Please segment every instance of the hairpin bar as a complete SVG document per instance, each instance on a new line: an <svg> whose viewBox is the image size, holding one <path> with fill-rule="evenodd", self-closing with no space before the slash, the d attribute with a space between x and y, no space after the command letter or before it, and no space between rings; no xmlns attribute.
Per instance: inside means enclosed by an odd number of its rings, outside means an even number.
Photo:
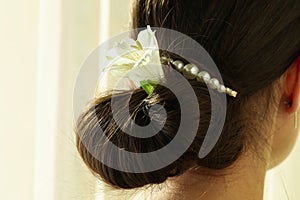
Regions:
<svg viewBox="0 0 300 200"><path fill-rule="evenodd" d="M178 60L174 61L173 59L165 57L161 57L162 61L168 62L175 66L176 69L180 72L188 79L197 79L197 81L201 82L205 82L210 88L216 90L221 93L225 93L229 95L229 96L236 97L238 93L235 91L221 84L220 84L219 80L215 78L211 78L210 74L208 72L204 71L200 71L198 67L196 65L192 64L188 64L184 65L184 63L182 61Z"/></svg>

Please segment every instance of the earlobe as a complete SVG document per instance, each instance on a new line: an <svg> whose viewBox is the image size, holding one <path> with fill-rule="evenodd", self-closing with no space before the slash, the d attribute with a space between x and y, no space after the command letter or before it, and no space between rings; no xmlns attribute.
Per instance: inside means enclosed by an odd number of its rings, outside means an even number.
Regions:
<svg viewBox="0 0 300 200"><path fill-rule="evenodd" d="M288 106L285 107L286 112L287 112L291 114L296 112L298 109L299 103L300 83L300 56L299 56L290 67L287 71L286 73L284 87L284 96L286 100L287 98Z"/></svg>

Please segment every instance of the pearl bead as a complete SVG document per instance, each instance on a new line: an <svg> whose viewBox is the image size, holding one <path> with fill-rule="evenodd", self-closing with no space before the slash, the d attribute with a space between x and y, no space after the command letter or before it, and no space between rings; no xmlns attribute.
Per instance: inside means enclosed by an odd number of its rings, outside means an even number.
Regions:
<svg viewBox="0 0 300 200"><path fill-rule="evenodd" d="M190 70L195 66L191 64L188 64L184 66L184 71L188 72L192 71Z"/></svg>
<svg viewBox="0 0 300 200"><path fill-rule="evenodd" d="M224 85L220 85L217 89L218 89L218 92L223 93L226 91L226 87Z"/></svg>
<svg viewBox="0 0 300 200"><path fill-rule="evenodd" d="M206 83L208 83L211 77L210 77L209 73L205 71L202 71L198 74L197 79L198 81L202 81L202 80Z"/></svg>
<svg viewBox="0 0 300 200"><path fill-rule="evenodd" d="M218 80L216 78L212 78L209 83L210 88L213 89L217 89L219 86L220 85Z"/></svg>
<svg viewBox="0 0 300 200"><path fill-rule="evenodd" d="M175 67L177 70L182 71L184 66L184 63L181 61L178 60L171 63L175 66Z"/></svg>
<svg viewBox="0 0 300 200"><path fill-rule="evenodd" d="M188 64L186 65L185 65L183 69L185 69L183 71L183 75L188 79L194 79L195 77L195 75L191 74L191 69L196 66L192 64Z"/></svg>
<svg viewBox="0 0 300 200"><path fill-rule="evenodd" d="M198 67L194 66L193 66L190 71L191 71L191 73L192 75L197 76L199 72L199 71Z"/></svg>

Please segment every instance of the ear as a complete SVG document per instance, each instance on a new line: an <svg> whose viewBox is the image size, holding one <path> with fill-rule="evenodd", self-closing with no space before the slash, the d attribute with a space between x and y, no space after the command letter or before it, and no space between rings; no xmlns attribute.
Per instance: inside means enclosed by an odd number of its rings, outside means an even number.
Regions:
<svg viewBox="0 0 300 200"><path fill-rule="evenodd" d="M292 114L296 112L298 108L299 104L300 83L300 55L293 63L286 72L285 74L284 81L284 89L283 98L290 105L286 106L285 105L285 110L288 114Z"/></svg>
<svg viewBox="0 0 300 200"><path fill-rule="evenodd" d="M293 63L281 78L281 84L282 88L281 93L281 102L279 106L279 113L276 118L276 121L274 129L274 133L272 139L272 150L270 159L269 168L276 166L282 162L290 153L295 143L297 136L298 136L299 126L295 128L295 123L300 124L300 123L295 121L300 117L296 117L299 104L300 82L300 55Z"/></svg>

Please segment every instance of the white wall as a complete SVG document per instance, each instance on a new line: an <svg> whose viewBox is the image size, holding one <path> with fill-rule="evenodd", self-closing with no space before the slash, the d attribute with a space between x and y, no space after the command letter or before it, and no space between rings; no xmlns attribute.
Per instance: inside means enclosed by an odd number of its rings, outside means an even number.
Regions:
<svg viewBox="0 0 300 200"><path fill-rule="evenodd" d="M35 81L37 65L37 15L37 0L26 1L18 0L10 1L0 0L0 89L1 93L0 104L0 156L1 160L0 167L0 199L6 200L33 199L33 189L34 163L35 111L35 91L36 93Z"/></svg>

